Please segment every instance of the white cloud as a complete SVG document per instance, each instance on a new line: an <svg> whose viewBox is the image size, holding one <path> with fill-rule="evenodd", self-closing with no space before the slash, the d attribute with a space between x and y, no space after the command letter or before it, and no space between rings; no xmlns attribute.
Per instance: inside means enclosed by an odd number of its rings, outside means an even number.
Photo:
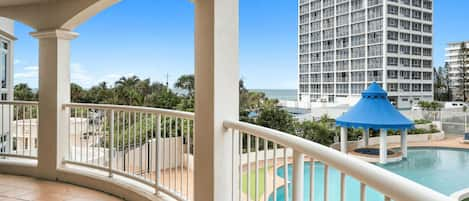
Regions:
<svg viewBox="0 0 469 201"><path fill-rule="evenodd" d="M14 76L15 79L29 79L38 78L38 66L27 66L23 68L24 70L23 72L19 73L15 73Z"/></svg>
<svg viewBox="0 0 469 201"><path fill-rule="evenodd" d="M14 62L14 64L20 64L22 61L18 59L15 59Z"/></svg>

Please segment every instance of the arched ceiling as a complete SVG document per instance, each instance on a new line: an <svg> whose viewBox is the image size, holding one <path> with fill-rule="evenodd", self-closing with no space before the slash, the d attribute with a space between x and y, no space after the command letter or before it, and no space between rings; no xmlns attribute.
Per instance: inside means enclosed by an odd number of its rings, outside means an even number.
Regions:
<svg viewBox="0 0 469 201"><path fill-rule="evenodd" d="M121 0L0 0L0 16L9 18L26 24L39 31L44 30L57 29L72 30L95 15Z"/></svg>

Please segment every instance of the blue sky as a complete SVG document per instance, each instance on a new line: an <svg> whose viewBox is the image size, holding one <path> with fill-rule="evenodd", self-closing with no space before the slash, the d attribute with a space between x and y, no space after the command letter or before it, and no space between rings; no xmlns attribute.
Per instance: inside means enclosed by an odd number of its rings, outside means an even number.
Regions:
<svg viewBox="0 0 469 201"><path fill-rule="evenodd" d="M165 82L168 72L170 85L179 75L193 73L194 69L193 34L194 27L193 18L193 5L187 0L123 0L122 2L99 14L75 30L81 36L72 42L71 73L72 81L87 87L94 85L101 81L113 82L122 76L137 75L143 78L150 78L154 81ZM240 63L241 77L245 80L249 88L269 88L292 89L296 88L297 66L297 0L240 0ZM435 0L434 28L435 46L434 63L436 67L444 64L444 48L448 42L464 40L469 40L469 27L467 23L468 15L469 1L463 0ZM37 87L37 41L28 35L33 30L17 22L15 33L19 39L15 45L15 83L25 82L35 88Z"/></svg>

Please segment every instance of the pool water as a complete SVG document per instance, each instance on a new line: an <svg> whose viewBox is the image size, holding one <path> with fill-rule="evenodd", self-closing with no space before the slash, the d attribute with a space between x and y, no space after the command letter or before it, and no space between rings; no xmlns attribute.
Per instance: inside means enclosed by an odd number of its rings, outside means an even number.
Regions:
<svg viewBox="0 0 469 201"><path fill-rule="evenodd" d="M385 165L377 165L383 168L407 178L444 194L449 195L455 192L469 187L469 150L448 149L440 148L410 148L408 151L408 159L397 163L393 163ZM328 196L330 201L340 201L340 172L330 167L329 172ZM315 200L323 200L324 180L324 165L315 162L314 195ZM360 184L358 181L350 177L346 177L346 201L359 201ZM308 201L310 196L310 162L305 162L305 169L304 200ZM372 201L379 200L383 200L383 195L373 189L367 187L366 192L366 199ZM284 186L277 188L277 201L284 201ZM282 167L277 169L277 175L283 178L285 169L286 168ZM289 165L288 170L289 182L292 180L293 167ZM289 200L292 200L292 187L289 183ZM269 198L269 201L273 201L272 193Z"/></svg>

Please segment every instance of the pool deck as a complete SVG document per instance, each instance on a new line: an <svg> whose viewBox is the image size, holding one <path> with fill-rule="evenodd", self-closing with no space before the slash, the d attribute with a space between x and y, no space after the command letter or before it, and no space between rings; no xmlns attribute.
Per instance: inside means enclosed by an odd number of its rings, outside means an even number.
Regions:
<svg viewBox="0 0 469 201"><path fill-rule="evenodd" d="M460 142L463 138L463 136L457 135L447 135L444 140L437 141L419 142L409 143L408 146L411 147L433 147L450 148L469 149L469 144L464 144ZM391 148L396 148L401 146L398 144L389 144L390 149Z"/></svg>

